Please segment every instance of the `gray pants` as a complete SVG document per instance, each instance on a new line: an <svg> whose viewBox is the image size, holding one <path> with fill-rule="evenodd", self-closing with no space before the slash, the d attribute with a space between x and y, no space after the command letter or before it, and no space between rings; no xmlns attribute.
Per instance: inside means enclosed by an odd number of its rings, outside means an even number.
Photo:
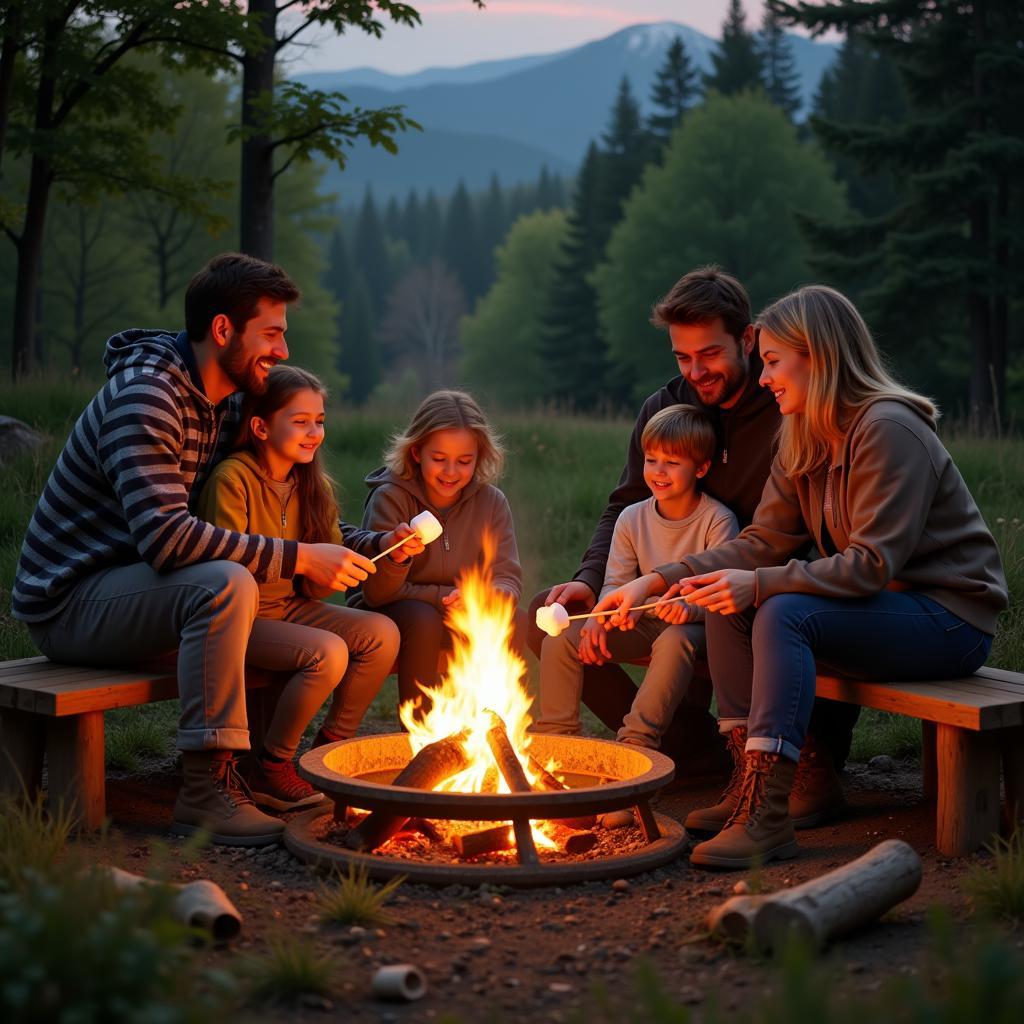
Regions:
<svg viewBox="0 0 1024 1024"><path fill-rule="evenodd" d="M385 615L295 597L285 607L281 619L255 618L245 657L246 664L274 671L293 673L280 697L264 741L266 752L288 760L294 755L303 731L332 691L334 696L324 724L329 732L341 738L351 738L394 663L399 647L399 630Z"/></svg>
<svg viewBox="0 0 1024 1024"><path fill-rule="evenodd" d="M260 600L256 582L246 567L227 561L212 561L158 574L145 562L102 570L80 582L68 602L51 620L29 626L33 641L43 654L55 661L109 667L138 664L178 652L177 671L181 713L177 742L180 750L226 749L243 750L250 748L245 699L244 654Z"/></svg>
<svg viewBox="0 0 1024 1024"><path fill-rule="evenodd" d="M615 662L631 661L650 656L650 664L630 710L617 734L618 741L656 749L692 679L694 662L704 653L704 623L669 625L656 618L643 616L632 631L613 630L606 634L609 649ZM531 728L536 732L574 734L580 731L579 709L583 682L583 667L578 654L579 637L584 622L576 621L558 637L545 637L541 648L540 717Z"/></svg>

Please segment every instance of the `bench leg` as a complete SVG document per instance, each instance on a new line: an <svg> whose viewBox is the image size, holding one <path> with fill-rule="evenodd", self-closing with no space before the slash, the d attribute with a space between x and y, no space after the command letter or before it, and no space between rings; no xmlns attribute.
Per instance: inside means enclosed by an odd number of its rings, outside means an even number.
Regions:
<svg viewBox="0 0 1024 1024"><path fill-rule="evenodd" d="M1015 829L1024 826L1024 727L1001 729L1001 749L1005 798L1005 821L1008 833L1012 834Z"/></svg>
<svg viewBox="0 0 1024 1024"><path fill-rule="evenodd" d="M80 827L89 830L99 829L105 816L104 717L102 711L92 711L73 716L50 719L47 723L47 755L49 796L52 807L62 802L65 808L74 809Z"/></svg>
<svg viewBox="0 0 1024 1024"><path fill-rule="evenodd" d="M922 753L921 758L922 780L922 792L925 800L934 800L937 795L937 775L936 724L922 719L921 723L922 735Z"/></svg>
<svg viewBox="0 0 1024 1024"><path fill-rule="evenodd" d="M968 854L989 842L999 826L999 747L991 738L982 733L938 723L936 730L937 737L938 798L936 848L943 856L959 856Z"/></svg>
<svg viewBox="0 0 1024 1024"><path fill-rule="evenodd" d="M34 798L41 787L43 760L45 745L44 718L31 712L5 708L0 714L0 790L5 796Z"/></svg>

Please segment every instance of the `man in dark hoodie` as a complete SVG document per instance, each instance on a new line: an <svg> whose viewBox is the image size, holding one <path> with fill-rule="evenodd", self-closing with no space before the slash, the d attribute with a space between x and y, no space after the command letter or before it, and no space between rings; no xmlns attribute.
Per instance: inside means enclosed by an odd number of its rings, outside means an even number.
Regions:
<svg viewBox="0 0 1024 1024"><path fill-rule="evenodd" d="M679 403L702 406L714 419L718 446L701 488L735 512L741 528L750 524L771 468L780 416L773 395L758 385L761 363L755 344L749 299L739 281L716 266L706 266L687 273L653 309L652 323L668 330L672 352L681 373L645 400L630 436L626 463L573 579L535 597L530 608L530 646L539 657L544 634L534 625L535 609L542 604L562 603L573 613L591 610L601 589L615 522L625 507L650 496L643 478L644 458L640 441L646 424L660 410ZM843 804L833 765L845 762L857 708L819 700L811 727L815 736L801 761L803 771L799 788L794 786L793 820L800 828L817 824ZM711 680L696 677L661 744L687 775L696 776L722 769L727 763L715 720L710 715ZM597 634L598 644L580 652L584 666L582 700L612 731L618 730L636 695L636 686L622 668L612 661L602 633ZM734 769L731 784L741 776ZM743 760L734 756L733 768Z"/></svg>
<svg viewBox="0 0 1024 1024"><path fill-rule="evenodd" d="M181 712L177 744L183 754L184 782L174 809L174 830L187 835L203 827L217 843L258 846L279 840L284 823L257 810L235 769L233 753L250 747L245 703L244 654L259 601L256 580L274 581L302 575L318 586L342 590L364 581L376 569L365 555L379 547L380 535L346 528L348 547L234 533L197 519L190 511L211 469L231 448L240 418L243 393L262 393L271 367L288 356L286 310L300 292L280 267L238 253L218 255L191 280L185 296L185 332L131 329L109 339L105 359L108 380L79 418L42 492L24 539L12 594L13 615L26 624L37 647L54 661L109 666L138 663L176 651Z"/></svg>

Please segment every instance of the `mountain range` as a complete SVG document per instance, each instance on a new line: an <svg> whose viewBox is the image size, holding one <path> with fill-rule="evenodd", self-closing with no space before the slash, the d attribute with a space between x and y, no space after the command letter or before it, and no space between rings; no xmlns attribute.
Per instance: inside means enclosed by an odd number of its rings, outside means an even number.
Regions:
<svg viewBox="0 0 1024 1024"><path fill-rule="evenodd" d="M423 125L423 132L410 131L399 137L397 157L359 142L352 151L344 173L331 166L325 178L325 189L337 193L344 204L357 202L368 185L378 198L404 194L413 186L422 193L431 188L442 195L449 194L461 178L472 191L485 188L494 173L504 185L536 179L542 168L571 177L576 171L589 142L604 132L621 77L626 76L645 114L650 111L649 97L654 78L674 37L681 36L692 64L701 71L709 70L717 41L684 24L662 22L631 26L599 40L552 54L475 63L455 68L432 68L406 75L389 74L370 68L306 73L295 77L312 88L342 91L353 105L369 108L402 103L408 115ZM821 75L836 55L837 45L789 34L806 113Z"/></svg>

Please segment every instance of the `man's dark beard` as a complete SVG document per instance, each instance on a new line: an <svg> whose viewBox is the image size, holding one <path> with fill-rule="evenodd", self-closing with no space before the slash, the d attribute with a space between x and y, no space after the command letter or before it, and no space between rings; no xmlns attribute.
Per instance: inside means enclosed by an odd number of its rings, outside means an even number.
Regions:
<svg viewBox="0 0 1024 1024"><path fill-rule="evenodd" d="M715 397L715 401L706 401L696 384L691 384L691 389L701 405L708 407L715 408L728 401L742 391L746 384L746 376L745 367L740 363L736 375L722 375L721 386L725 389L720 395Z"/></svg>
<svg viewBox="0 0 1024 1024"><path fill-rule="evenodd" d="M240 391L256 396L264 394L267 389L268 381L265 377L261 379L257 366L257 360L249 357L238 334L233 334L221 362L221 368L225 374Z"/></svg>

